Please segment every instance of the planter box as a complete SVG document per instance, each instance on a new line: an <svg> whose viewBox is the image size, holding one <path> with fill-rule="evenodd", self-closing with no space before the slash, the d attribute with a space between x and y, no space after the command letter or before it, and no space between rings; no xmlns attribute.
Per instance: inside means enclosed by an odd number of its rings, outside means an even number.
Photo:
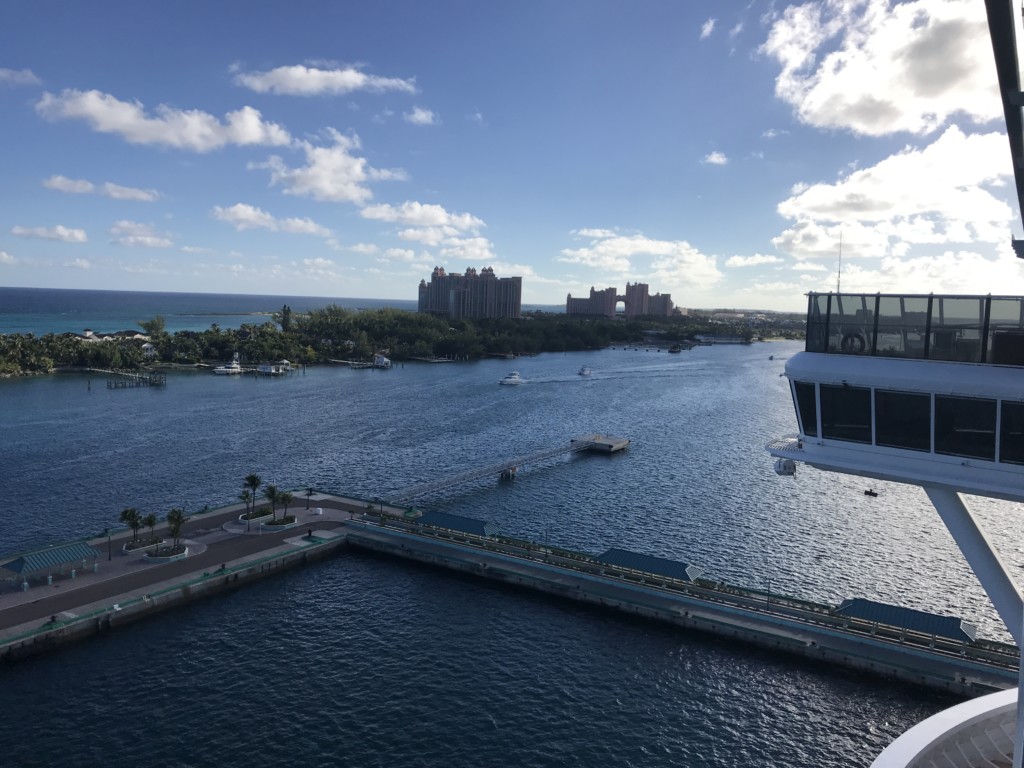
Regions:
<svg viewBox="0 0 1024 768"><path fill-rule="evenodd" d="M269 513L257 517L247 518L244 513L241 515L239 515L238 519L240 523L258 524L269 519L273 516Z"/></svg>
<svg viewBox="0 0 1024 768"><path fill-rule="evenodd" d="M159 540L159 541L151 544L135 547L131 547L131 542L126 542L122 547L122 551L126 554L138 553L142 552L143 553L160 546L164 544L165 540Z"/></svg>
<svg viewBox="0 0 1024 768"><path fill-rule="evenodd" d="M287 529L296 527L300 524L296 518L293 522L285 524L278 524L274 525L266 523L261 523L261 529L268 532Z"/></svg>
<svg viewBox="0 0 1024 768"><path fill-rule="evenodd" d="M186 547L183 552L174 555L164 556L157 556L148 552L144 555L144 559L153 562L172 562L187 558L189 551L188 547Z"/></svg>

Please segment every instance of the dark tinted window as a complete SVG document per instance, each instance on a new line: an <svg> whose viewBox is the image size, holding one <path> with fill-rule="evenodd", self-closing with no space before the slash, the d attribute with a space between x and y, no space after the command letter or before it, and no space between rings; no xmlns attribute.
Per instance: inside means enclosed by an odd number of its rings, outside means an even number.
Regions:
<svg viewBox="0 0 1024 768"><path fill-rule="evenodd" d="M817 412L815 398L815 389L814 384L802 382L794 382L795 395L802 432L808 436L818 436Z"/></svg>
<svg viewBox="0 0 1024 768"><path fill-rule="evenodd" d="M875 394L875 439L876 445L925 451L931 451L930 436L931 412L930 395L877 390Z"/></svg>
<svg viewBox="0 0 1024 768"><path fill-rule="evenodd" d="M1003 401L1002 406L1000 437L1000 461L1017 464L1024 464L1024 403L1012 403Z"/></svg>
<svg viewBox="0 0 1024 768"><path fill-rule="evenodd" d="M843 386L820 385L822 437L858 442L871 443L871 409L870 390L866 388Z"/></svg>
<svg viewBox="0 0 1024 768"><path fill-rule="evenodd" d="M936 396L935 401L936 416L935 425L935 452L944 454L994 460L995 450L996 401L992 400L941 396Z"/></svg>

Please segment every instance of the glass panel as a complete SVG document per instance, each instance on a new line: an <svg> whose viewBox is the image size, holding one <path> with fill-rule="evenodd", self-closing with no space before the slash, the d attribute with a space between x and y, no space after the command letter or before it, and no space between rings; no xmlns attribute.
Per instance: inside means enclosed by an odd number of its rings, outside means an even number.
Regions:
<svg viewBox="0 0 1024 768"><path fill-rule="evenodd" d="M942 454L994 460L995 450L996 400L940 396L936 395L935 400L935 451Z"/></svg>
<svg viewBox="0 0 1024 768"><path fill-rule="evenodd" d="M829 351L845 354L871 354L871 336L873 329L873 320L875 296L858 294L837 294L833 296L829 325Z"/></svg>
<svg viewBox="0 0 1024 768"><path fill-rule="evenodd" d="M1024 322L1022 322L1022 310L1021 299L1015 298L991 299L989 334L987 349L987 362L1006 365L1024 365Z"/></svg>
<svg viewBox="0 0 1024 768"><path fill-rule="evenodd" d="M871 409L870 390L866 388L840 386L820 385L822 437L865 443L871 443Z"/></svg>
<svg viewBox="0 0 1024 768"><path fill-rule="evenodd" d="M814 437L818 436L817 411L815 399L815 388L813 383L794 382L794 390L802 432L805 436Z"/></svg>
<svg viewBox="0 0 1024 768"><path fill-rule="evenodd" d="M931 321L931 334L929 352L930 359L972 362L980 362L980 342L984 321L985 300L980 298L962 297L935 297L933 301Z"/></svg>
<svg viewBox="0 0 1024 768"><path fill-rule="evenodd" d="M875 390L875 441L877 445L923 451L931 451L931 407L930 396L925 394L896 392Z"/></svg>
<svg viewBox="0 0 1024 768"><path fill-rule="evenodd" d="M1024 464L1024 403L1013 403L1004 401L1002 405L1000 437L1000 461L1008 463Z"/></svg>
<svg viewBox="0 0 1024 768"><path fill-rule="evenodd" d="M809 303L806 342L806 352L826 352L828 347L825 329L827 316L828 294L810 294Z"/></svg>

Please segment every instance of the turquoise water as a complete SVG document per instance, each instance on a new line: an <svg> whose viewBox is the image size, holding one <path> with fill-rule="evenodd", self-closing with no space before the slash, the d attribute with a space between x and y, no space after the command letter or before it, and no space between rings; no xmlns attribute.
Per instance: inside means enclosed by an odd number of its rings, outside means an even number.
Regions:
<svg viewBox="0 0 1024 768"><path fill-rule="evenodd" d="M173 505L192 509L234 501L252 471L286 489L312 487L374 496L438 476L567 442L570 437L594 431L629 437L633 444L620 456L565 456L523 470L511 484L488 479L420 499L417 505L492 520L505 532L594 553L613 545L701 565L712 578L833 603L859 596L962 617L980 624L982 635L1001 638L998 619L920 490L873 482L878 498L864 497L862 482L801 467L795 478L777 478L762 444L795 428L782 366L799 344L701 347L681 355L629 350L543 355L514 361L527 384L500 388L509 361L397 366L388 372L323 367L277 379L172 373L165 389L110 390L77 374L0 382L0 492L5 552L99 532L127 505L164 515ZM879 749L916 721L952 703L944 696L401 561L347 552L332 559L0 672L0 753L14 765L113 765L249 766L255 764L425 766L868 766ZM1013 565L1024 565L1024 547L1009 504L978 502L979 515Z"/></svg>

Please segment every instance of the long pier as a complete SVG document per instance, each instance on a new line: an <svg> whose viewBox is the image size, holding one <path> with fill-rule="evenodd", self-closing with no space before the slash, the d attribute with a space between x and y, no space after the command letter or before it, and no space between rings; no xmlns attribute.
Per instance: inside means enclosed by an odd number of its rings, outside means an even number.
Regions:
<svg viewBox="0 0 1024 768"><path fill-rule="evenodd" d="M148 564L141 553L125 553L120 546L132 536L130 530L90 540L96 556L90 568L83 560L76 574L57 576L61 589L54 591L48 578L16 577L5 590L0 580L0 662L32 656L119 626L341 552L347 546L376 551L634 615L954 693L970 696L1015 686L1020 657L1017 647L987 640L958 640L840 614L833 606L702 579L680 578L615 564L584 553L498 535L457 530L419 520L412 509L382 503L380 511L367 512L367 499L315 492L306 508L293 509L296 519L290 526L270 526L240 519L241 503L192 517L182 535L191 552L186 559Z"/></svg>
<svg viewBox="0 0 1024 768"><path fill-rule="evenodd" d="M388 495L389 501L396 503L407 503L416 498L436 491L474 481L486 477L499 477L508 479L514 477L522 467L541 462L562 455L590 451L609 453L621 451L629 445L629 439L595 433L571 439L568 444L541 450L507 459L483 467L456 473L400 489Z"/></svg>
<svg viewBox="0 0 1024 768"><path fill-rule="evenodd" d="M103 374L107 376L106 385L108 389L116 389L142 387L161 387L166 386L166 374L161 372L143 373L101 369L89 369L90 373Z"/></svg>

